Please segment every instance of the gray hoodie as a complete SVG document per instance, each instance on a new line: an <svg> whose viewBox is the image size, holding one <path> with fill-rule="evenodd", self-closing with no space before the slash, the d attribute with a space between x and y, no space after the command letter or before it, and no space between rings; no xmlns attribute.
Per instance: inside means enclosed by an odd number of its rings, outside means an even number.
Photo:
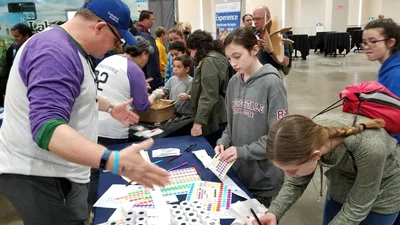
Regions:
<svg viewBox="0 0 400 225"><path fill-rule="evenodd" d="M281 118L288 113L287 94L282 81L279 77L278 72L274 67L269 64L265 64L244 83L240 73L235 74L229 82L226 97L226 104L228 124L222 136L216 143L224 145L225 149L234 145L237 149L238 158L233 167L237 175L252 194L264 197L272 197L277 195L284 181L284 175L283 171L275 167L266 157L266 142L270 126L277 120Z"/></svg>

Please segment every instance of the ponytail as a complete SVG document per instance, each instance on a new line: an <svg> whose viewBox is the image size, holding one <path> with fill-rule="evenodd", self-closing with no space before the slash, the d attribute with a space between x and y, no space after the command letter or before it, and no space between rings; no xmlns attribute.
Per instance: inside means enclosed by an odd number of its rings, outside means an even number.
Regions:
<svg viewBox="0 0 400 225"><path fill-rule="evenodd" d="M384 120L382 119L371 119L373 120L369 120L365 123L364 123L350 127L325 127L325 128L328 132L329 138L340 137L347 137L361 132L367 129L373 129L384 128L385 124Z"/></svg>

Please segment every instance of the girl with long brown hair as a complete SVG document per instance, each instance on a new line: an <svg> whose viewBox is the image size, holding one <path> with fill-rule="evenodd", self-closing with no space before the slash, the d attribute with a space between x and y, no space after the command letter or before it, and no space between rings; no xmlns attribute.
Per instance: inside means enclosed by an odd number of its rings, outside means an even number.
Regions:
<svg viewBox="0 0 400 225"><path fill-rule="evenodd" d="M329 168L325 174L329 181L327 194L324 208L323 225L393 225L400 209L400 197L398 193L400 189L400 148L395 140L383 129L385 121L378 119L372 120L366 117L358 116L359 125L351 126L354 118L354 114L341 113L337 114L321 115L313 119L298 115L290 115L276 122L269 132L267 146L267 158L284 171L289 178L284 184L276 199L272 203L267 214L260 218L262 225L276 225L285 213L301 196L312 179L317 166ZM321 184L320 194L322 194L323 189Z"/></svg>

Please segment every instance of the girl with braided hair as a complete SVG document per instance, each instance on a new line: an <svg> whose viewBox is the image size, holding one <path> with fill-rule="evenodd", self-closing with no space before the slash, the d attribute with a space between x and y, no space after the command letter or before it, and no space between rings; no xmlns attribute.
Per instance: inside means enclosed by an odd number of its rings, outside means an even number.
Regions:
<svg viewBox="0 0 400 225"><path fill-rule="evenodd" d="M355 114L341 113L339 114L324 114L312 119L298 115L289 115L276 122L269 131L267 146L267 158L275 165L283 170L289 178L284 184L278 195L271 205L267 214L260 218L262 225L276 225L285 213L300 197L312 179L317 166L329 168L325 174L328 179L328 189L324 208L323 225L393 225L400 209L400 196L397 192L400 188L400 148L397 144L396 139L392 138L383 128L385 124L383 120L377 119L372 120L365 117L359 116L358 125L351 126ZM319 191L322 195L323 181L321 178L321 187Z"/></svg>

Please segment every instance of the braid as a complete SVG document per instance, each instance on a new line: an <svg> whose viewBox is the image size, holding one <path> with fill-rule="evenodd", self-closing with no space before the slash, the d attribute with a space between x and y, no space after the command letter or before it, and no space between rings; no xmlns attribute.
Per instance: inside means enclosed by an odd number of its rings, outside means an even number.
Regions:
<svg viewBox="0 0 400 225"><path fill-rule="evenodd" d="M326 128L328 132L329 138L336 137L347 137L361 132L367 129L373 129L384 128L385 124L384 120L382 119L370 119L372 120L368 120L364 125L364 123L360 124L350 127L324 127Z"/></svg>

